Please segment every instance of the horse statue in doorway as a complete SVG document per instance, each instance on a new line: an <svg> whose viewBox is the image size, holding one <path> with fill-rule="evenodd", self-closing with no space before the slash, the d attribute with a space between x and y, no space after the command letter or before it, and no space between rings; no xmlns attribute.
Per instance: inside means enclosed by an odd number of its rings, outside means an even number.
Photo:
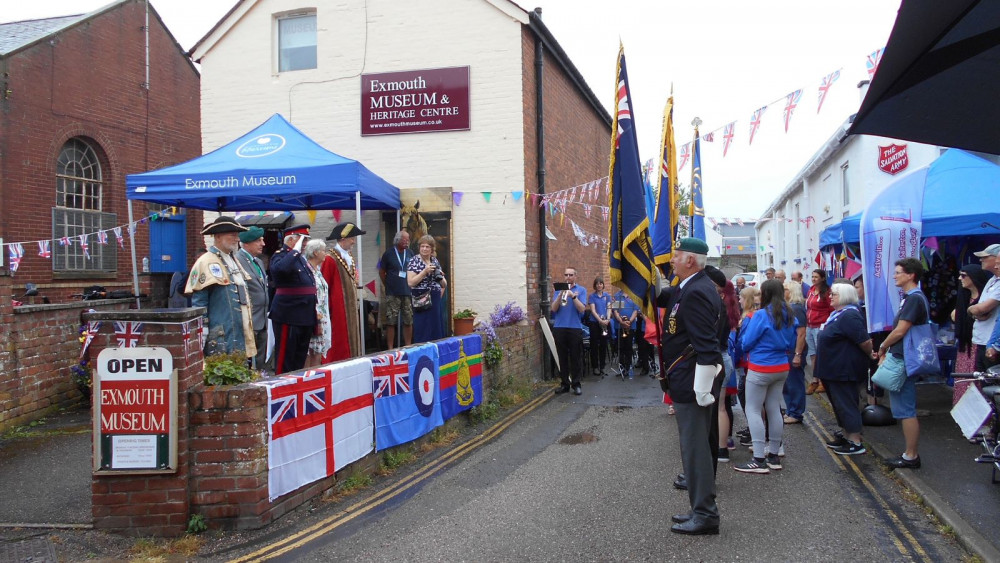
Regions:
<svg viewBox="0 0 1000 563"><path fill-rule="evenodd" d="M429 229L427 224L419 212L419 207L420 203L418 199L413 206L403 206L400 211L403 228L410 234L411 246L415 246L421 237L428 234Z"/></svg>

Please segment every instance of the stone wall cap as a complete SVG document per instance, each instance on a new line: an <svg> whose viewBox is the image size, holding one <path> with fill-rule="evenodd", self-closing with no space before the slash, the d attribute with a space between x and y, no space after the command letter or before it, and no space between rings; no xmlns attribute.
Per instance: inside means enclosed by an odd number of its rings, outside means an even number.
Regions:
<svg viewBox="0 0 1000 563"><path fill-rule="evenodd" d="M203 316L208 310L204 307L186 307L184 308L163 308L138 310L134 309L113 311L98 311L83 314L83 321L120 321L143 322L185 322Z"/></svg>

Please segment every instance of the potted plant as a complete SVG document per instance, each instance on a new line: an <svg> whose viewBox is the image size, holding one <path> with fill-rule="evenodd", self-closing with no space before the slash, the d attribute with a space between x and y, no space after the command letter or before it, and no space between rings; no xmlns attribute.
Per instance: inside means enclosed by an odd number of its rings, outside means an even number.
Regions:
<svg viewBox="0 0 1000 563"><path fill-rule="evenodd" d="M473 328L476 312L467 308L457 312L453 316L454 328L453 332L455 336L459 336L473 333Z"/></svg>

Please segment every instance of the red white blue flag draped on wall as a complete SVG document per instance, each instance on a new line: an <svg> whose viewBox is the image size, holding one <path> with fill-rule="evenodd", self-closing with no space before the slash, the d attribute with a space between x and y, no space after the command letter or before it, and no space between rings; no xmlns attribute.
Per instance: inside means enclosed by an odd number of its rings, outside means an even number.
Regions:
<svg viewBox="0 0 1000 563"><path fill-rule="evenodd" d="M439 402L443 419L447 420L482 403L483 396L482 373L482 338L480 334L471 334L437 342L439 357Z"/></svg>
<svg viewBox="0 0 1000 563"><path fill-rule="evenodd" d="M438 380L439 362L438 347L434 344L424 344L371 358L374 373L378 374L379 381L369 390L380 395L375 400L375 436L376 450L379 451L415 440L441 425L444 421L439 403ZM396 381L396 389L393 395L391 384L387 380ZM384 387L382 381L387 381Z"/></svg>

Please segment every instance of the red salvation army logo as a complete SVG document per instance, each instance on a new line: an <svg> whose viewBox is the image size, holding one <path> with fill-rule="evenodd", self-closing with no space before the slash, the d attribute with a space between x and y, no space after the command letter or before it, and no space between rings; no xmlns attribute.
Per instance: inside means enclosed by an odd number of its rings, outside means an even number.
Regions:
<svg viewBox="0 0 1000 563"><path fill-rule="evenodd" d="M879 153L878 166L880 170L891 175L894 175L906 169L908 165L907 145L898 145L892 144L887 146L879 146Z"/></svg>

